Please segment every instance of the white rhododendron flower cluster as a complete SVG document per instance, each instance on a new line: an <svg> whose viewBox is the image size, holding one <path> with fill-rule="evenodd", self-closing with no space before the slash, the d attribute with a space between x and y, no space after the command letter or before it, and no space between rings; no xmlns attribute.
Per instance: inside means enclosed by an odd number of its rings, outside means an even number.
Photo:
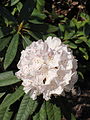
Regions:
<svg viewBox="0 0 90 120"><path fill-rule="evenodd" d="M59 38L55 37L52 38L51 36L44 41L40 40L36 42L32 42L32 43L30 46L26 47L26 49L21 52L21 57L19 62L17 66L19 70L16 74L17 77L23 81L22 84L24 87L24 89L25 93L29 93L30 97L34 100L36 99L38 95L43 94L43 98L46 100L49 100L52 94L55 95L61 95L65 92L63 91L70 91L73 87L77 80L77 70L76 72L77 66L77 61L74 57L70 48L67 47L67 45L63 44Z"/></svg>

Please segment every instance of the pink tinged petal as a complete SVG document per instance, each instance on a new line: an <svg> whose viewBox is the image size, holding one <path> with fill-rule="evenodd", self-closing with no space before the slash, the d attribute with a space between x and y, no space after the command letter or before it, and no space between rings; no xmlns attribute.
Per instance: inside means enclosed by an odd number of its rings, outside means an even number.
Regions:
<svg viewBox="0 0 90 120"><path fill-rule="evenodd" d="M59 38L55 37L50 37L52 36L48 37L46 41L42 42L44 41L40 40L36 42L32 42L32 43L30 46L26 47L26 49L21 52L21 56L17 66L19 70L19 71L15 73L16 76L23 81L22 84L24 86L24 90L26 94L29 93L29 96L34 100L36 99L38 95L43 94L43 98L46 100L49 100L52 94L56 96L57 95L63 95L64 91L69 91L72 89L78 78L76 68L77 70L77 61L74 57L72 53L71 49L68 48L68 46L63 44Z"/></svg>

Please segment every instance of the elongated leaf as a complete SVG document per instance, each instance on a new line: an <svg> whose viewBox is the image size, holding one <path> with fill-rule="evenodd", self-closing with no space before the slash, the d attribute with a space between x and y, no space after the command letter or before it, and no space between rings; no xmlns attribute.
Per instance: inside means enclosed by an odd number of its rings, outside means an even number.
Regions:
<svg viewBox="0 0 90 120"><path fill-rule="evenodd" d="M0 27L0 38L6 37L5 36L10 34L11 30L11 29L5 26L4 27Z"/></svg>
<svg viewBox="0 0 90 120"><path fill-rule="evenodd" d="M19 110L17 115L16 120L27 120L30 115L34 112L37 106L38 105L36 101L31 99L28 95L25 95L23 98L22 102L21 102Z"/></svg>
<svg viewBox="0 0 90 120"><path fill-rule="evenodd" d="M40 32L49 33L56 32L58 29L58 27L53 25L47 24L30 24L31 30L33 31Z"/></svg>
<svg viewBox="0 0 90 120"><path fill-rule="evenodd" d="M32 36L35 40L39 40L40 39L42 35L41 34L36 32L28 31L28 34Z"/></svg>
<svg viewBox="0 0 90 120"><path fill-rule="evenodd" d="M66 40L70 39L74 36L75 32L75 30L67 31L66 29L64 36L65 41Z"/></svg>
<svg viewBox="0 0 90 120"><path fill-rule="evenodd" d="M4 94L6 93L0 93L0 99Z"/></svg>
<svg viewBox="0 0 90 120"><path fill-rule="evenodd" d="M43 13L42 13L36 9L34 9L31 15L31 16L36 17L39 19L43 19L42 20L46 18L46 15Z"/></svg>
<svg viewBox="0 0 90 120"><path fill-rule="evenodd" d="M71 115L71 120L76 120L75 116L72 114Z"/></svg>
<svg viewBox="0 0 90 120"><path fill-rule="evenodd" d="M46 102L44 102L41 107L39 112L33 117L33 120L47 120L46 110L45 103Z"/></svg>
<svg viewBox="0 0 90 120"><path fill-rule="evenodd" d="M7 37L0 39L0 51L2 51L6 46L9 42L11 38L11 36L8 37L6 38Z"/></svg>
<svg viewBox="0 0 90 120"><path fill-rule="evenodd" d="M47 119L46 112L46 111L45 100L41 107L39 114L40 116L40 120L46 120Z"/></svg>
<svg viewBox="0 0 90 120"><path fill-rule="evenodd" d="M34 0L26 0L24 5L20 12L19 20L20 24L22 21L27 21L29 18L35 6L35 4Z"/></svg>
<svg viewBox="0 0 90 120"><path fill-rule="evenodd" d="M74 42L77 44L79 44L83 42L83 40L79 39Z"/></svg>
<svg viewBox="0 0 90 120"><path fill-rule="evenodd" d="M12 71L8 71L10 72L6 72L0 73L0 87L3 86L5 86L17 83L18 82L22 80L19 79L15 76L14 76Z"/></svg>
<svg viewBox="0 0 90 120"><path fill-rule="evenodd" d="M84 42L88 45L89 48L90 46L90 39L86 39L88 40Z"/></svg>
<svg viewBox="0 0 90 120"><path fill-rule="evenodd" d="M11 6L12 6L18 3L20 1L18 0L11 0Z"/></svg>
<svg viewBox="0 0 90 120"><path fill-rule="evenodd" d="M4 108L4 109L0 111L0 120L10 120L13 113L14 112L9 112L9 108L7 107L8 108Z"/></svg>
<svg viewBox="0 0 90 120"><path fill-rule="evenodd" d="M9 106L19 99L24 93L23 88L21 85L18 89L17 87L17 90L6 98L2 104L0 106L0 110L2 110L4 108Z"/></svg>
<svg viewBox="0 0 90 120"><path fill-rule="evenodd" d="M88 52L87 54L87 49L85 48L79 47L79 50L83 53L83 57L87 60L89 59Z"/></svg>
<svg viewBox="0 0 90 120"><path fill-rule="evenodd" d="M77 47L77 45L76 45L70 41L65 41L64 43L69 45L70 48L76 49Z"/></svg>
<svg viewBox="0 0 90 120"><path fill-rule="evenodd" d="M42 12L45 5L45 0L37 0L37 5L36 6L39 11Z"/></svg>
<svg viewBox="0 0 90 120"><path fill-rule="evenodd" d="M10 120L12 115L12 112L9 112L9 108L2 108L4 109L0 111L0 120Z"/></svg>
<svg viewBox="0 0 90 120"><path fill-rule="evenodd" d="M2 120L5 112L6 110L6 108L2 108L4 109L0 110L0 120Z"/></svg>
<svg viewBox="0 0 90 120"><path fill-rule="evenodd" d="M54 103L54 105L48 101L46 103L46 108L48 119L49 120L61 120L61 113L60 108L58 108Z"/></svg>
<svg viewBox="0 0 90 120"><path fill-rule="evenodd" d="M4 68L6 69L12 62L15 57L17 50L19 38L19 35L17 34L16 33L13 37L11 42L7 50L5 57L4 64Z"/></svg>
<svg viewBox="0 0 90 120"><path fill-rule="evenodd" d="M48 33L55 32L58 30L58 27L53 25L48 24L47 23L48 27L47 31Z"/></svg>
<svg viewBox="0 0 90 120"><path fill-rule="evenodd" d="M28 37L24 36L22 36L22 37L24 41L24 45L25 49L27 45L28 46L32 43Z"/></svg>
<svg viewBox="0 0 90 120"><path fill-rule="evenodd" d="M20 1L17 5L17 10L20 12L23 6L23 5Z"/></svg>
<svg viewBox="0 0 90 120"><path fill-rule="evenodd" d="M6 19L12 23L16 24L17 22L14 17L14 16L11 15L9 11L5 8L0 6L0 15L1 15L6 18L8 18Z"/></svg>

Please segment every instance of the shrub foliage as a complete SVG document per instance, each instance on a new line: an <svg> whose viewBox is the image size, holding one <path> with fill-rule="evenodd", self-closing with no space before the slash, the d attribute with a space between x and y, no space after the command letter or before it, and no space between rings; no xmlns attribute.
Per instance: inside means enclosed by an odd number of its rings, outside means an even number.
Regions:
<svg viewBox="0 0 90 120"><path fill-rule="evenodd" d="M0 104L1 102L0 109L0 120L55 120L61 120L62 116L66 117L68 119L75 120L75 118L70 109L68 112L67 105L65 106L63 111L61 102L62 103L64 104L65 99L61 97L55 98L47 102L41 99L43 97L41 96L39 97L37 101L33 101L33 100L29 98L29 96L24 94L22 85L21 84L21 80L17 79L14 74L17 70L17 64L20 56L20 52L24 49L34 41L36 41L40 39L46 39L48 35L49 36L58 36L66 45L67 43L72 50L73 48L74 55L77 57L79 66L78 70L79 80L77 81L81 82L85 81L84 76L88 70L89 73L90 71L89 63L90 51L90 17L85 10L81 9L80 8L80 6L79 2L75 4L75 1L71 3L67 0L62 4L62 1L56 3L45 0L7 0L9 1L3 0L5 1L1 1L0 6ZM77 16L72 9L76 8L80 9ZM67 11L70 7L72 13L74 14L70 19L71 14ZM60 4L62 9L59 13L55 7L60 7ZM64 9L63 9L65 5L69 7L69 8L64 10ZM69 15L63 14L65 10L68 14ZM82 7L84 2L82 2L81 7Z"/></svg>

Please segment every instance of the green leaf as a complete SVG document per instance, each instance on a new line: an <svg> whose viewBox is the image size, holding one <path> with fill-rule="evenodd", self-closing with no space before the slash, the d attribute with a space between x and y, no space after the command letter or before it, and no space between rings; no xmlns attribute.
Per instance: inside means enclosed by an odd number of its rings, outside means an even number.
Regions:
<svg viewBox="0 0 90 120"><path fill-rule="evenodd" d="M90 46L90 40L89 38L86 42L86 43L88 46L89 48Z"/></svg>
<svg viewBox="0 0 90 120"><path fill-rule="evenodd" d="M0 38L2 38L10 34L11 30L11 29L5 26L1 27L0 28Z"/></svg>
<svg viewBox="0 0 90 120"><path fill-rule="evenodd" d="M40 119L41 120L47 120L46 109L46 107L45 100L40 109L39 115Z"/></svg>
<svg viewBox="0 0 90 120"><path fill-rule="evenodd" d="M17 5L17 10L20 12L23 6L23 5L20 1Z"/></svg>
<svg viewBox="0 0 90 120"><path fill-rule="evenodd" d="M39 24L43 24L43 21L46 17L47 16L43 13L42 13L35 8L34 9L32 13L29 21L30 23Z"/></svg>
<svg viewBox="0 0 90 120"><path fill-rule="evenodd" d="M29 30L28 33L30 35L36 40L38 40L42 38L42 37L41 33L35 32L33 32Z"/></svg>
<svg viewBox="0 0 90 120"><path fill-rule="evenodd" d="M6 107L8 107L15 102L22 96L23 96L24 92L23 90L23 86L20 86L20 87L16 89L16 91L7 97L0 106L0 110L1 110Z"/></svg>
<svg viewBox="0 0 90 120"><path fill-rule="evenodd" d="M17 50L19 38L19 34L15 34L12 39L10 44L6 52L4 63L4 69L6 69L12 62L15 57Z"/></svg>
<svg viewBox="0 0 90 120"><path fill-rule="evenodd" d="M11 6L12 6L18 3L20 1L18 0L11 0Z"/></svg>
<svg viewBox="0 0 90 120"><path fill-rule="evenodd" d="M0 112L0 120L10 120L13 113L14 112L9 112L9 108L3 108Z"/></svg>
<svg viewBox="0 0 90 120"><path fill-rule="evenodd" d="M84 78L84 74L83 76L82 71L81 73L79 70L78 75L80 75L83 80Z"/></svg>
<svg viewBox="0 0 90 120"><path fill-rule="evenodd" d="M36 8L41 12L42 12L45 5L45 0L37 0L37 3Z"/></svg>
<svg viewBox="0 0 90 120"><path fill-rule="evenodd" d="M85 24L83 29L86 36L90 35L90 24L88 23Z"/></svg>
<svg viewBox="0 0 90 120"><path fill-rule="evenodd" d="M4 94L6 93L0 93L0 99Z"/></svg>
<svg viewBox="0 0 90 120"><path fill-rule="evenodd" d="M48 26L47 32L49 33L58 31L58 27L57 27L53 25L47 24Z"/></svg>
<svg viewBox="0 0 90 120"><path fill-rule="evenodd" d="M17 114L16 120L27 120L30 115L32 115L32 114L35 110L38 104L35 100L32 100L29 96L25 94L21 102L18 113Z"/></svg>
<svg viewBox="0 0 90 120"><path fill-rule="evenodd" d="M30 30L37 32L41 32L48 33L56 32L58 29L59 28L53 25L47 24L30 24Z"/></svg>
<svg viewBox="0 0 90 120"><path fill-rule="evenodd" d="M65 41L64 43L69 45L70 48L75 49L77 48L77 45L76 45L70 41Z"/></svg>
<svg viewBox="0 0 90 120"><path fill-rule="evenodd" d="M59 27L61 32L64 32L65 31L65 27L64 24L58 24Z"/></svg>
<svg viewBox="0 0 90 120"><path fill-rule="evenodd" d="M13 23L14 24L18 23L17 22L14 17L15 16L12 16L10 12L5 8L0 6L0 15L7 19L11 24Z"/></svg>
<svg viewBox="0 0 90 120"><path fill-rule="evenodd" d="M25 36L21 35L24 41L24 45L25 49L27 45L28 46L33 42L29 40L31 39L28 38L28 36Z"/></svg>
<svg viewBox="0 0 90 120"><path fill-rule="evenodd" d="M20 12L20 14L19 19L18 19L20 23L23 21L27 21L29 18L35 6L35 4L34 0L26 0L23 7L22 8Z"/></svg>
<svg viewBox="0 0 90 120"><path fill-rule="evenodd" d="M90 20L90 16L88 14L81 12L80 15L80 17L84 19L84 21L89 22Z"/></svg>
<svg viewBox="0 0 90 120"><path fill-rule="evenodd" d="M87 54L87 49L85 48L79 47L79 50L83 53L83 57L87 60L89 59L88 52Z"/></svg>
<svg viewBox="0 0 90 120"><path fill-rule="evenodd" d="M83 42L83 40L81 39L79 39L74 41L76 42L74 43L79 44Z"/></svg>
<svg viewBox="0 0 90 120"><path fill-rule="evenodd" d="M72 114L71 115L71 120L76 120L75 116Z"/></svg>
<svg viewBox="0 0 90 120"><path fill-rule="evenodd" d="M37 17L37 18L42 20L46 18L46 15L42 13L35 8L32 13L31 16L33 17Z"/></svg>
<svg viewBox="0 0 90 120"><path fill-rule="evenodd" d="M1 51L6 47L9 42L11 38L11 36L10 36L8 37L7 37L0 39L0 51Z"/></svg>
<svg viewBox="0 0 90 120"><path fill-rule="evenodd" d="M15 76L14 76L12 71L10 71L6 72L0 73L0 87L3 86L5 86L17 83L18 82L22 80L19 79Z"/></svg>
<svg viewBox="0 0 90 120"><path fill-rule="evenodd" d="M61 113L60 108L56 106L57 105L50 103L48 100L46 103L46 108L48 119L49 120L61 120Z"/></svg>
<svg viewBox="0 0 90 120"><path fill-rule="evenodd" d="M29 21L30 23L37 24L43 24L43 22L38 20L38 18L36 17L32 17Z"/></svg>
<svg viewBox="0 0 90 120"><path fill-rule="evenodd" d="M64 36L65 41L66 40L70 39L74 36L75 32L74 30L70 31L67 31L66 29Z"/></svg>
<svg viewBox="0 0 90 120"><path fill-rule="evenodd" d="M39 112L37 113L36 114L33 118L33 120L47 120L46 109L45 105L45 101L44 101L41 107Z"/></svg>

